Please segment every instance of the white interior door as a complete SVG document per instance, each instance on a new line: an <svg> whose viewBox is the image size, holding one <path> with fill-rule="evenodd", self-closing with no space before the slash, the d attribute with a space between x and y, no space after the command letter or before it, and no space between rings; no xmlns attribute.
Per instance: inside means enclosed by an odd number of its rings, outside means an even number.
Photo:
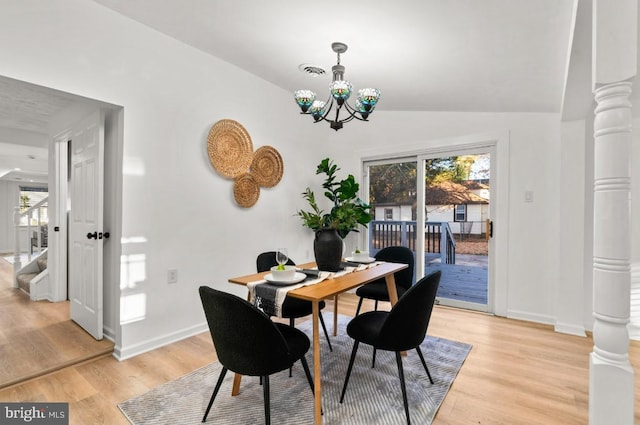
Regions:
<svg viewBox="0 0 640 425"><path fill-rule="evenodd" d="M70 315L72 319L98 340L103 338L103 198L104 183L103 179L104 157L104 115L99 111L80 122L73 133L71 143L71 163L69 193L70 204L69 227L69 254L68 258Z"/></svg>

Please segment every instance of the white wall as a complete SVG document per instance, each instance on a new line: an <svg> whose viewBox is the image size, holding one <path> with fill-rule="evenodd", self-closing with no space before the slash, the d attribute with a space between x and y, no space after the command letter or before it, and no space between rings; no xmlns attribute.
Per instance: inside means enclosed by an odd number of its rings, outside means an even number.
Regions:
<svg viewBox="0 0 640 425"><path fill-rule="evenodd" d="M558 331L580 335L585 335L585 328L590 328L590 321L584 316L584 304L587 299L586 294L590 292L592 287L591 273L585 277L585 263L593 264L585 255L583 248L585 244L585 234L590 233L593 226L592 219L588 223L586 217L585 192L584 187L591 186L586 179L585 171L586 149L586 133L585 120L562 123L561 159L563 164L560 181L567 189L562 192L557 209L561 217L560 224L559 245L560 258L559 277L555 302L556 320L555 326Z"/></svg>
<svg viewBox="0 0 640 425"><path fill-rule="evenodd" d="M300 194L308 184L318 190L322 179L314 174L317 163L326 156L334 157L345 173L352 173L360 180L360 158L374 153L446 147L446 139L489 133L508 134L508 155L501 181L507 195L500 198L500 219L495 224L496 233L508 234L508 250L498 252L497 271L506 282L499 297L504 297L508 316L555 324L561 263L558 259L558 232L566 216L557 208L563 192L571 188L561 181L561 131L559 114L413 112L385 112L382 103L367 123L351 122L338 132L299 116L291 94L241 70L122 17L94 3L81 0L24 0L20 1L0 0L0 49L3 53L0 74L123 106L122 187L122 224L112 235L122 241L120 290L129 313L140 316L116 330L118 355L126 357L206 329L196 289L204 283L245 296L244 289L225 283L228 277L253 271L257 253L285 245L298 263L312 258L312 236L295 215L296 210L305 206ZM262 190L257 204L248 210L236 207L232 199L232 182L217 175L208 162L206 140L210 126L223 117L241 122L252 136L254 148L270 144L280 151L285 163L284 177L277 187ZM178 284L167 285L167 269L178 269ZM108 308L116 317L121 311L116 298ZM567 326L582 325L583 318L571 317ZM533 202L524 202L524 191L533 191ZM578 276L564 273L571 281L568 297Z"/></svg>

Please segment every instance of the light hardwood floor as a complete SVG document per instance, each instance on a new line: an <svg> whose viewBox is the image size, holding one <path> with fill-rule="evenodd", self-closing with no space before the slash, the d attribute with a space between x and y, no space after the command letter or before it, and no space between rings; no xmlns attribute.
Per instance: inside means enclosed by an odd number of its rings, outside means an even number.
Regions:
<svg viewBox="0 0 640 425"><path fill-rule="evenodd" d="M69 302L53 303L46 301L32 302L27 294L12 287L13 266L0 257L0 388L57 370L78 363L103 356L110 356L113 350L113 343L107 340L97 341L80 327L69 319Z"/></svg>
<svg viewBox="0 0 640 425"><path fill-rule="evenodd" d="M554 332L551 326L495 317L484 314L436 306L429 327L428 334L473 344L473 348L435 418L433 425L535 425L583 425L588 423L589 354L593 344L592 339L565 335ZM64 401L70 403L70 424L97 424L129 424L117 407L119 403L216 360L209 334L204 333L120 362L110 357L71 367L0 391L0 401ZM351 315L355 312L357 297L344 293L340 298L339 313ZM640 343L633 341L630 348L631 361L636 371L640 363ZM640 398L636 396L636 423L640 423ZM640 395L639 379L636 379L635 392ZM334 306L328 301L326 311L330 311ZM208 397L212 388L202 388ZM372 309L372 304L365 303L365 309Z"/></svg>

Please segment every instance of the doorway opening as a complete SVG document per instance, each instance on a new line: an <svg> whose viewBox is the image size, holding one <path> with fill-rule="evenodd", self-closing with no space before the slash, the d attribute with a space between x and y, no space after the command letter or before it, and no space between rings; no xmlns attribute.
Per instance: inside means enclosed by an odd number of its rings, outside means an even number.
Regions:
<svg viewBox="0 0 640 425"><path fill-rule="evenodd" d="M102 273L105 283L102 301L94 305L104 317L103 329L108 340L120 342L119 311L120 239L121 232L123 119L124 107L1 76L0 81L24 105L51 105L49 114L38 115L38 122L45 123L39 131L47 141L48 158L46 162L48 175L43 176L49 187L49 221L47 238L48 258L51 285L48 299L69 309L67 280L67 233L68 195L59 191L69 190L68 178L73 156L67 148L69 141L80 136L74 130L82 119L94 111L101 111L104 115L104 170L97 173L104 173L105 216L104 225L99 231L108 231L112 238L105 242L102 259L104 266ZM17 136L13 142L18 147L31 143L30 139ZM27 109L14 119L30 122ZM35 305L29 302L24 308L30 308ZM90 203L93 199L86 199L84 203ZM60 202L51 204L53 199ZM95 190L87 193L95 194ZM58 158L61 162L56 165Z"/></svg>

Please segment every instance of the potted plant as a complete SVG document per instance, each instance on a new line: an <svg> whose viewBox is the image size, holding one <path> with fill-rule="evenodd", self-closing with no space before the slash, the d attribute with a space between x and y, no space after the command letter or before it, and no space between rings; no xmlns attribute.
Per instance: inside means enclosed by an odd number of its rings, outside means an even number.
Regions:
<svg viewBox="0 0 640 425"><path fill-rule="evenodd" d="M345 179L337 180L336 172L341 169L331 160L326 158L321 161L316 170L316 174L325 174L325 180L322 186L325 190L324 195L331 203L331 209L327 212L320 208L313 192L308 186L302 194L303 198L307 201L311 209L310 211L300 210L296 213L303 220L303 225L315 231L314 250L318 267L322 270L337 271L342 255L342 240L352 231L358 232L358 225L366 226L371 221L370 206L362 201L358 196L359 186L353 175L349 174ZM335 239L333 234L337 234L337 242ZM325 256L332 258L325 261Z"/></svg>

